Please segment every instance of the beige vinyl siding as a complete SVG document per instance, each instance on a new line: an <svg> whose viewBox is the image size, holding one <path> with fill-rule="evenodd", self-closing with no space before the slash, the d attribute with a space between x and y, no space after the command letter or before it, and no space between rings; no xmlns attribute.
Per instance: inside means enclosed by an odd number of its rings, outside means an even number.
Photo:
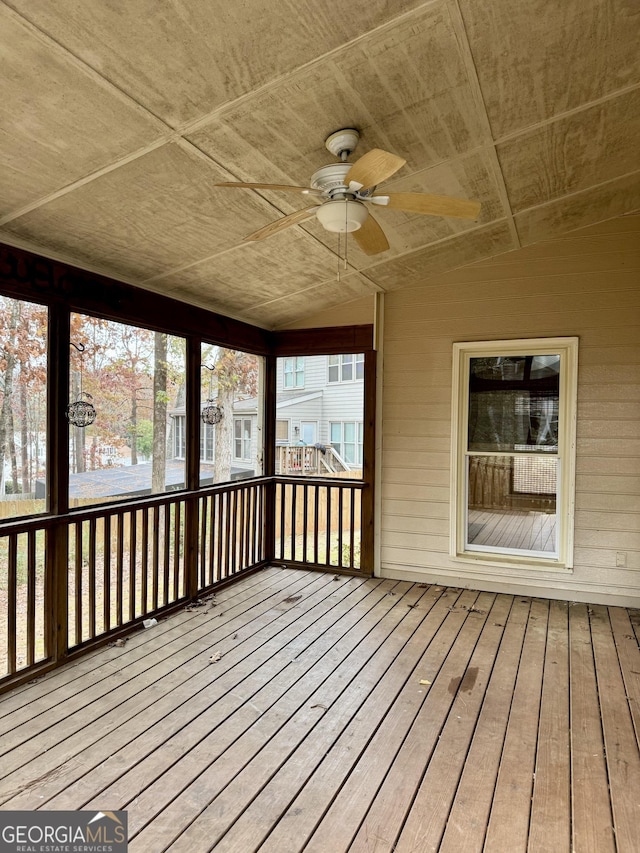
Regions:
<svg viewBox="0 0 640 853"><path fill-rule="evenodd" d="M395 291L385 295L383 365L380 572L387 576L431 580L595 601L607 600L640 604L640 215L619 218L564 237L425 280L424 287ZM452 344L457 341L517 339L575 335L579 337L578 404L574 570L571 574L535 569L467 565L449 556L449 529ZM626 568L615 565L620 558L627 560Z"/></svg>
<svg viewBox="0 0 640 853"><path fill-rule="evenodd" d="M283 329L314 328L353 325L364 325L373 323L375 318L375 294L334 306L311 315L307 315L293 322L286 323L275 327Z"/></svg>

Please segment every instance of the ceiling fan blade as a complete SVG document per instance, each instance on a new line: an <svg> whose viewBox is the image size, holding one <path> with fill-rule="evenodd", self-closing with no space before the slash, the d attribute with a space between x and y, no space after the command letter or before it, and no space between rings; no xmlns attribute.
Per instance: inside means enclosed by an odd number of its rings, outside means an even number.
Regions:
<svg viewBox="0 0 640 853"><path fill-rule="evenodd" d="M317 207L312 207L299 210L280 219L272 222L244 238L244 241L258 241L266 238L315 215Z"/></svg>
<svg viewBox="0 0 640 853"><path fill-rule="evenodd" d="M351 188L353 184L355 189L366 188L374 186L384 181L405 165L406 160L392 153L379 149L372 149L355 162L345 177L345 182Z"/></svg>
<svg viewBox="0 0 640 853"><path fill-rule="evenodd" d="M478 201L421 193L412 193L388 193L388 207L418 214L451 217L467 219L477 219L481 206Z"/></svg>
<svg viewBox="0 0 640 853"><path fill-rule="evenodd" d="M222 182L213 184L215 186L222 187L241 188L262 189L282 191L289 191L307 193L312 193L316 192L313 188L290 185L260 183L238 182Z"/></svg>
<svg viewBox="0 0 640 853"><path fill-rule="evenodd" d="M350 233L354 238L364 253L368 255L374 255L385 251L389 249L389 244L385 235L381 227L370 213L363 225L358 229Z"/></svg>

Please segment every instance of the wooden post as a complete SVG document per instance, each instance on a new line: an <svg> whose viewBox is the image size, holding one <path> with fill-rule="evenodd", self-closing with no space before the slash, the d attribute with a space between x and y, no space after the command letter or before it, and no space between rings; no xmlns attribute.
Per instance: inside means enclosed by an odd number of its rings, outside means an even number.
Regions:
<svg viewBox="0 0 640 853"><path fill-rule="evenodd" d="M364 487L361 498L361 545L360 568L364 573L372 575L374 570L374 494L375 472L375 423L376 401L376 372L377 354L375 350L367 350L365 354L364 401L363 473Z"/></svg>
<svg viewBox="0 0 640 853"><path fill-rule="evenodd" d="M57 517L56 522L46 529L45 540L45 635L47 646L47 655L54 661L61 661L68 653L68 520L59 518L69 512L69 426L65 416L65 410L69 400L70 362L70 314L67 308L55 302L49 311L47 418L47 442L48 456L47 485L47 511Z"/></svg>
<svg viewBox="0 0 640 853"><path fill-rule="evenodd" d="M200 477L200 382L201 360L201 339L188 337L187 341L186 390L187 417L186 466L186 487L191 491L198 490ZM188 598L194 597L198 590L198 540L199 536L198 513L198 496L193 496L187 499L185 509L184 542L184 553L185 593Z"/></svg>
<svg viewBox="0 0 640 853"><path fill-rule="evenodd" d="M264 439L263 458L264 462L263 473L266 477L273 478L275 474L276 413L276 380L277 360L274 355L267 355L264 360ZM265 502L263 523L264 558L268 561L272 561L275 557L275 537L276 489L274 480L270 479L265 488Z"/></svg>

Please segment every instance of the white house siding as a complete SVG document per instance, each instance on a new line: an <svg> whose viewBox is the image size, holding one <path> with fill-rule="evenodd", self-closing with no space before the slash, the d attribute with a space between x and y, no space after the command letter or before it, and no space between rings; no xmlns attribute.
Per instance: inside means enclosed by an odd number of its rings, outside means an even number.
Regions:
<svg viewBox="0 0 640 853"><path fill-rule="evenodd" d="M290 420L290 442L294 444L295 438L293 430L303 422L316 422L318 426L317 442L330 444L329 423L333 421L352 422L363 422L363 402L364 380L328 383L328 356L305 357L305 388L283 389L283 359L278 360L277 386L278 394L277 418ZM311 397L319 392L321 396ZM310 399L304 399L307 393Z"/></svg>
<svg viewBox="0 0 640 853"><path fill-rule="evenodd" d="M454 583L477 588L498 589L579 600L640 604L640 216L628 216L433 278L426 276L423 288L394 291L385 295L383 365L380 572L383 576ZM449 531L452 344L456 341L579 335L577 456L574 572L470 566L449 556ZM626 558L626 569L615 565Z"/></svg>

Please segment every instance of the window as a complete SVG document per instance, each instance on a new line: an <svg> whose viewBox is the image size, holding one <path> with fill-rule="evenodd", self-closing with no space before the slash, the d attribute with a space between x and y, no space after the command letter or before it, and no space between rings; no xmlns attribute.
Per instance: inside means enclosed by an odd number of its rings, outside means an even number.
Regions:
<svg viewBox="0 0 640 853"><path fill-rule="evenodd" d="M284 379L283 384L285 389L304 388L305 380L304 382L305 357L288 357L283 359L283 371Z"/></svg>
<svg viewBox="0 0 640 853"><path fill-rule="evenodd" d="M46 307L37 304L0 296L0 516L3 520L45 511L47 490L47 390L48 374L47 357L48 313Z"/></svg>
<svg viewBox="0 0 640 853"><path fill-rule="evenodd" d="M276 442L279 444L289 444L289 432L290 424L289 420L279 419L276 422Z"/></svg>
<svg viewBox="0 0 640 853"><path fill-rule="evenodd" d="M158 494L174 488L184 488L185 470L186 433L184 421L171 416L182 406L179 401L185 387L186 367L186 342L184 338L169 335L142 327L117 322L90 315L71 313L71 330L69 404L75 407L89 396L96 413L94 420L86 426L71 425L69 429L69 498L86 503L143 494ZM108 455L100 449L109 447Z"/></svg>
<svg viewBox="0 0 640 853"><path fill-rule="evenodd" d="M200 482L204 484L229 482L241 476L254 476L262 473L262 440L263 358L244 351L228 349L208 342L201 343L200 399L201 412L206 408L215 424L200 422Z"/></svg>
<svg viewBox="0 0 640 853"><path fill-rule="evenodd" d="M454 438L452 493L452 555L470 559L537 564L569 569L572 564L572 540L577 358L577 338L557 338L532 340L454 344Z"/></svg>
<svg viewBox="0 0 640 853"><path fill-rule="evenodd" d="M173 417L173 442L174 458L179 459L185 459L186 455L186 417L183 415Z"/></svg>
<svg viewBox="0 0 640 853"><path fill-rule="evenodd" d="M245 418L234 418L234 458L238 460L247 461L251 461L251 444L252 430L251 419Z"/></svg>
<svg viewBox="0 0 640 853"><path fill-rule="evenodd" d="M362 466L363 460L363 422L331 422L330 427L330 441L331 445L344 461L350 465L357 465Z"/></svg>
<svg viewBox="0 0 640 853"><path fill-rule="evenodd" d="M200 461L213 462L214 458L215 447L214 443L215 437L215 427L211 424L201 422L200 429Z"/></svg>
<svg viewBox="0 0 640 853"><path fill-rule="evenodd" d="M356 381L364 379L364 353L357 354L348 354L330 355L328 365L328 383Z"/></svg>

